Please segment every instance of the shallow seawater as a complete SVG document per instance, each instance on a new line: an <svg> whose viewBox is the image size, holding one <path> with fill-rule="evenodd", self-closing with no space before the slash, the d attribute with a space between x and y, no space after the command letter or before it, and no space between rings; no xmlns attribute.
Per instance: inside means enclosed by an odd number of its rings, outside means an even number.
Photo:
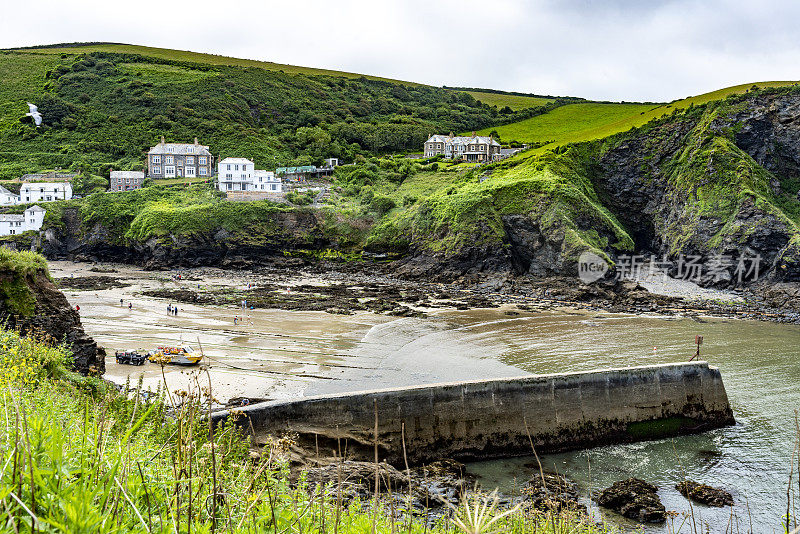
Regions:
<svg viewBox="0 0 800 534"><path fill-rule="evenodd" d="M395 318L365 313L350 316L275 310L248 310L243 323L234 324L235 308L183 305L177 318L165 315L166 300L141 297L142 288L190 286L121 266L119 274L135 284L128 288L94 292L66 292L72 304L79 304L86 331L110 351L107 376L118 381L141 376L151 385L161 380L160 370L117 365L113 360L113 349L147 347L183 341L202 344L211 366L216 396L281 398L468 379L501 377L685 361L694 354L694 335L704 335L700 358L719 367L738 424L699 435L543 456L543 468L563 473L578 482L587 495L632 475L656 484L666 508L678 512L673 526L644 526L646 532L693 532L692 521L704 532L761 532L782 532L781 520L786 511L786 491L795 436L795 410L800 408L800 326L749 321L638 316L582 311L554 310L507 315L508 308L481 310L434 312L427 318ZM470 464L469 469L478 475L483 485L514 493L533 472L535 459L527 457ZM736 502L733 510L691 506L673 487L683 476L730 490ZM220 273L191 284L243 285L260 280L254 275ZM88 266L59 263L53 265L55 276L86 275ZM597 509L604 519L635 529L635 524ZM176 384L188 378L178 371L166 376ZM119 304L120 297L134 302L133 311ZM795 491L799 481L795 470Z"/></svg>

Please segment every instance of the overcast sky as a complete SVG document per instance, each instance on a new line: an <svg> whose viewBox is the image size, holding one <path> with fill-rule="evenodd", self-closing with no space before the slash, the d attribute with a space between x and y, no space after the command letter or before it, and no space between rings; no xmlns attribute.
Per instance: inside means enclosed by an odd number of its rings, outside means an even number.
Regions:
<svg viewBox="0 0 800 534"><path fill-rule="evenodd" d="M571 95L604 100L670 100L755 80L800 80L800 2L649 0L536 0L414 0L385 2L378 0L225 0L135 0L0 0L0 48L72 41L112 41L196 51L300 65L344 70L439 85L483 87L543 94Z"/></svg>

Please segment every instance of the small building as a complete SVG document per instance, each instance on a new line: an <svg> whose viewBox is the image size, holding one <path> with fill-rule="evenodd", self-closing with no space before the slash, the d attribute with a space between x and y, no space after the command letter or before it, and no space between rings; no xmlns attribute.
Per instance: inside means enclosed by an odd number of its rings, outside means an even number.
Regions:
<svg viewBox="0 0 800 534"><path fill-rule="evenodd" d="M15 194L4 187L0 185L0 205L4 206L13 205L19 204L20 200L19 195Z"/></svg>
<svg viewBox="0 0 800 534"><path fill-rule="evenodd" d="M471 136L454 136L451 132L449 136L439 135L432 135L424 144L424 157L432 157L440 154L449 159L459 159L471 162L485 162L497 160L500 156L501 145L491 136L477 136L474 131Z"/></svg>
<svg viewBox="0 0 800 534"><path fill-rule="evenodd" d="M17 235L21 234L26 231L38 231L42 226L46 210L36 205L26 209L23 214L0 214L0 236Z"/></svg>
<svg viewBox="0 0 800 534"><path fill-rule="evenodd" d="M325 167L330 168L334 168L338 166L339 166L339 159L337 158L328 158L324 160L325 162Z"/></svg>
<svg viewBox="0 0 800 534"><path fill-rule="evenodd" d="M166 143L163 135L159 144L149 149L148 156L148 176L155 179L183 177L187 178L204 177L213 177L213 159L208 146L200 145L196 137L193 143Z"/></svg>
<svg viewBox="0 0 800 534"><path fill-rule="evenodd" d="M317 167L310 165L304 166L278 167L275 172L277 176L291 180L304 180L310 177L315 177L317 174Z"/></svg>
<svg viewBox="0 0 800 534"><path fill-rule="evenodd" d="M39 183L26 183L21 186L19 195L21 204L35 202L45 202L71 199L73 193L71 184L68 182L41 182Z"/></svg>
<svg viewBox="0 0 800 534"><path fill-rule="evenodd" d="M282 182L281 178L277 177L274 172L263 170L254 170L253 186L253 190L258 191L264 191L274 193L278 193L282 192Z"/></svg>
<svg viewBox="0 0 800 534"><path fill-rule="evenodd" d="M219 191L247 191L252 190L255 167L254 162L245 158L229 157L219 161L217 169L218 185Z"/></svg>
<svg viewBox="0 0 800 534"><path fill-rule="evenodd" d="M110 191L114 192L140 189L143 184L145 173L141 171L110 171Z"/></svg>

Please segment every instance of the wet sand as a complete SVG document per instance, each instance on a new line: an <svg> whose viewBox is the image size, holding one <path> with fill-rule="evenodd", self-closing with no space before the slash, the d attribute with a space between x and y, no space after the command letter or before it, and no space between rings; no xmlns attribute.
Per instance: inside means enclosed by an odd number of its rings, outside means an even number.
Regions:
<svg viewBox="0 0 800 534"><path fill-rule="evenodd" d="M212 269L182 270L182 276L191 280L175 280L169 272L151 272L124 265L103 265L118 272L92 272L90 263L50 262L53 278L100 276L113 276L131 285L98 291L63 290L72 306L79 305L84 329L108 352L106 378L118 383L143 381L145 388L156 389L162 381L162 367L148 362L140 367L116 364L114 350L151 350L161 345L189 344L196 350L202 349L216 399L223 403L241 397L253 399L286 399L309 395L483 377L519 375L525 373L488 356L478 344L477 351L466 351L446 336L453 326L435 316L444 312L434 310L431 319L399 318L368 312L343 315L312 311L250 310L229 306L179 304L178 316L167 314L168 300L141 295L142 291L157 289L200 289L208 286L246 289L248 285L280 282L282 286L326 283L320 279L287 276L277 280L272 276ZM163 376L170 390L186 389L197 369L165 366ZM235 315L245 319L234 324Z"/></svg>

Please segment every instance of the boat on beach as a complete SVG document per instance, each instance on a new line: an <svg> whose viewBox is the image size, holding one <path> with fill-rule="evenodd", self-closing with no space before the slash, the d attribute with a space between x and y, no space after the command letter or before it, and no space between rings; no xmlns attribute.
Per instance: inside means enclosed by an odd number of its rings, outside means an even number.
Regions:
<svg viewBox="0 0 800 534"><path fill-rule="evenodd" d="M191 366L199 364L203 358L202 353L197 353L188 344L176 347L170 347L166 346L160 347L148 354L148 360L154 363L176 365Z"/></svg>

